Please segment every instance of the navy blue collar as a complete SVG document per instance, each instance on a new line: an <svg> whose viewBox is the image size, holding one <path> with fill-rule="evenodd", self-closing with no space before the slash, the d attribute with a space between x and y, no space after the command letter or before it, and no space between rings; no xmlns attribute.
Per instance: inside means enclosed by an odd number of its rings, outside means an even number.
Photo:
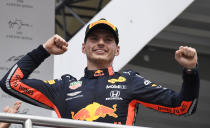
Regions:
<svg viewBox="0 0 210 128"><path fill-rule="evenodd" d="M107 75L110 76L112 76L114 73L113 69L110 65L110 67L104 69L92 70L88 70L86 66L85 71L85 77L92 78L94 78Z"/></svg>

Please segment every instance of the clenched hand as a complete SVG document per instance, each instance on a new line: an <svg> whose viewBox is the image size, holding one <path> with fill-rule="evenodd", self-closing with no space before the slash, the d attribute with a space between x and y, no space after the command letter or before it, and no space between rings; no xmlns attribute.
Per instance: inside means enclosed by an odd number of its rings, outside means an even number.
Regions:
<svg viewBox="0 0 210 128"><path fill-rule="evenodd" d="M63 54L63 53L67 51L68 44L63 38L56 34L57 35L52 36L51 38L47 40L48 41L44 43L43 46L48 52L49 53L55 55Z"/></svg>
<svg viewBox="0 0 210 128"><path fill-rule="evenodd" d="M185 46L181 46L180 45L179 50L178 49L175 53L175 58L178 63L185 68L190 69L195 68L197 63L197 53L195 49L191 47Z"/></svg>

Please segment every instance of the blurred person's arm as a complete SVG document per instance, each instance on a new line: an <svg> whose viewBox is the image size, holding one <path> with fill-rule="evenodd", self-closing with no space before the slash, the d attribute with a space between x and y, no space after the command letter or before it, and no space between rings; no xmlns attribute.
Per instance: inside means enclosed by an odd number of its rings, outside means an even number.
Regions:
<svg viewBox="0 0 210 128"><path fill-rule="evenodd" d="M17 113L19 108L20 108L22 102L20 101L16 101L13 106L13 107L6 106L3 111L3 112L10 113ZM0 128L7 128L12 124L9 123L0 123Z"/></svg>

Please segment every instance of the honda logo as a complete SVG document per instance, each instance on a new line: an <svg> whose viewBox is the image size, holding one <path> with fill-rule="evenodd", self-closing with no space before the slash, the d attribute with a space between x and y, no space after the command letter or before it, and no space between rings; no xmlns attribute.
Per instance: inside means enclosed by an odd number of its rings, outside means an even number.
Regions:
<svg viewBox="0 0 210 128"><path fill-rule="evenodd" d="M115 91L111 91L110 94L111 97L119 97L120 95L120 91L114 90Z"/></svg>

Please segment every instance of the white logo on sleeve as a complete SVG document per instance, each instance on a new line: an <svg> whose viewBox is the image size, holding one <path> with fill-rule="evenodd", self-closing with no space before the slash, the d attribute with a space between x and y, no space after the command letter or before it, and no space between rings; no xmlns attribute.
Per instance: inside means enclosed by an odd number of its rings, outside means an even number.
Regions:
<svg viewBox="0 0 210 128"><path fill-rule="evenodd" d="M148 80L144 80L144 84L147 85L151 84L152 82Z"/></svg>

